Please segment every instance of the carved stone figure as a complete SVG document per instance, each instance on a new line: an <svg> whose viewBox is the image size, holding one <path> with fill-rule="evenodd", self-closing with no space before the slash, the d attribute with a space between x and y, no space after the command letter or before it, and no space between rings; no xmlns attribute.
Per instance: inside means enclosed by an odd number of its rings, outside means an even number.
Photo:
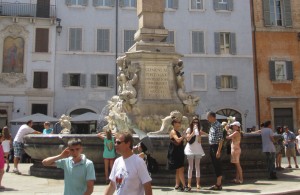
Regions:
<svg viewBox="0 0 300 195"><path fill-rule="evenodd" d="M59 133L62 134L71 134L71 121L70 123L71 117L63 114L59 120L61 127L63 128L61 132Z"/></svg>

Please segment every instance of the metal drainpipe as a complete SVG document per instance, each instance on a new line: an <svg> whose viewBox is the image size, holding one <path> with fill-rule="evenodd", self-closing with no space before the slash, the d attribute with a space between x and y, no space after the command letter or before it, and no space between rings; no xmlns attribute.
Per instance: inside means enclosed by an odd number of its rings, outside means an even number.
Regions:
<svg viewBox="0 0 300 195"><path fill-rule="evenodd" d="M257 62L257 58L256 51L257 53L256 46L256 28L255 24L254 9L254 5L253 0L250 0L251 12L251 22L252 28L253 46L253 55L254 79L256 87L256 103L257 109L256 107L257 116L257 120L259 127L257 128L260 128L260 105L259 88L258 71Z"/></svg>
<svg viewBox="0 0 300 195"><path fill-rule="evenodd" d="M115 29L115 60L117 60L118 56L118 30L119 30L118 26L119 21L118 17L119 13L119 0L114 1L117 3L115 4L116 10L116 17L115 26L116 24ZM115 76L116 74L115 81L115 94L118 95L117 83L118 67L116 62L115 64L116 68L115 69Z"/></svg>

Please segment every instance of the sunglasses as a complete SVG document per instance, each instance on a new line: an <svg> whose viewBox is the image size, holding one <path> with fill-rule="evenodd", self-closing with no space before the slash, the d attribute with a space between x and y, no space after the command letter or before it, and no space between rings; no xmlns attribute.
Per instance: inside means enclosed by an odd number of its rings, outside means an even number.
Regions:
<svg viewBox="0 0 300 195"><path fill-rule="evenodd" d="M79 151L81 149L79 148L73 148L75 149L70 149L70 151L74 152L75 151Z"/></svg>
<svg viewBox="0 0 300 195"><path fill-rule="evenodd" d="M118 146L119 145L124 142L126 141L117 141L115 142Z"/></svg>

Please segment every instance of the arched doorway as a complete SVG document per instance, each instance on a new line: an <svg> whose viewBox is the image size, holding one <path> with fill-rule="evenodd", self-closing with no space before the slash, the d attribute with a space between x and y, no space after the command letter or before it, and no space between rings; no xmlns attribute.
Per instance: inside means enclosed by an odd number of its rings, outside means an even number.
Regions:
<svg viewBox="0 0 300 195"><path fill-rule="evenodd" d="M233 109L227 108L226 109L222 109L216 112L217 114L222 115L228 117L230 117L231 116L236 118L236 121L240 121L238 122L242 123L242 117L241 113Z"/></svg>
<svg viewBox="0 0 300 195"><path fill-rule="evenodd" d="M97 121L90 121L72 122L72 120L71 119L72 128L72 132L74 132L76 134L88 134L95 133L96 131L96 129ZM78 108L80 109L76 109L72 111L71 111L69 115L73 118L79 115L81 115L89 112L93 113L97 113L96 112L90 109L84 108Z"/></svg>

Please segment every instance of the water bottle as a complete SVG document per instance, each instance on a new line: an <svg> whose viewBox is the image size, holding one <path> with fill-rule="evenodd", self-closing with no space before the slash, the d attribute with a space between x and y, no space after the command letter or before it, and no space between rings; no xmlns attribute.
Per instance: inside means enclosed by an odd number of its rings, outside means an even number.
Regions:
<svg viewBox="0 0 300 195"><path fill-rule="evenodd" d="M197 125L194 125L194 129L196 137L197 136L199 136L199 132L198 127Z"/></svg>

